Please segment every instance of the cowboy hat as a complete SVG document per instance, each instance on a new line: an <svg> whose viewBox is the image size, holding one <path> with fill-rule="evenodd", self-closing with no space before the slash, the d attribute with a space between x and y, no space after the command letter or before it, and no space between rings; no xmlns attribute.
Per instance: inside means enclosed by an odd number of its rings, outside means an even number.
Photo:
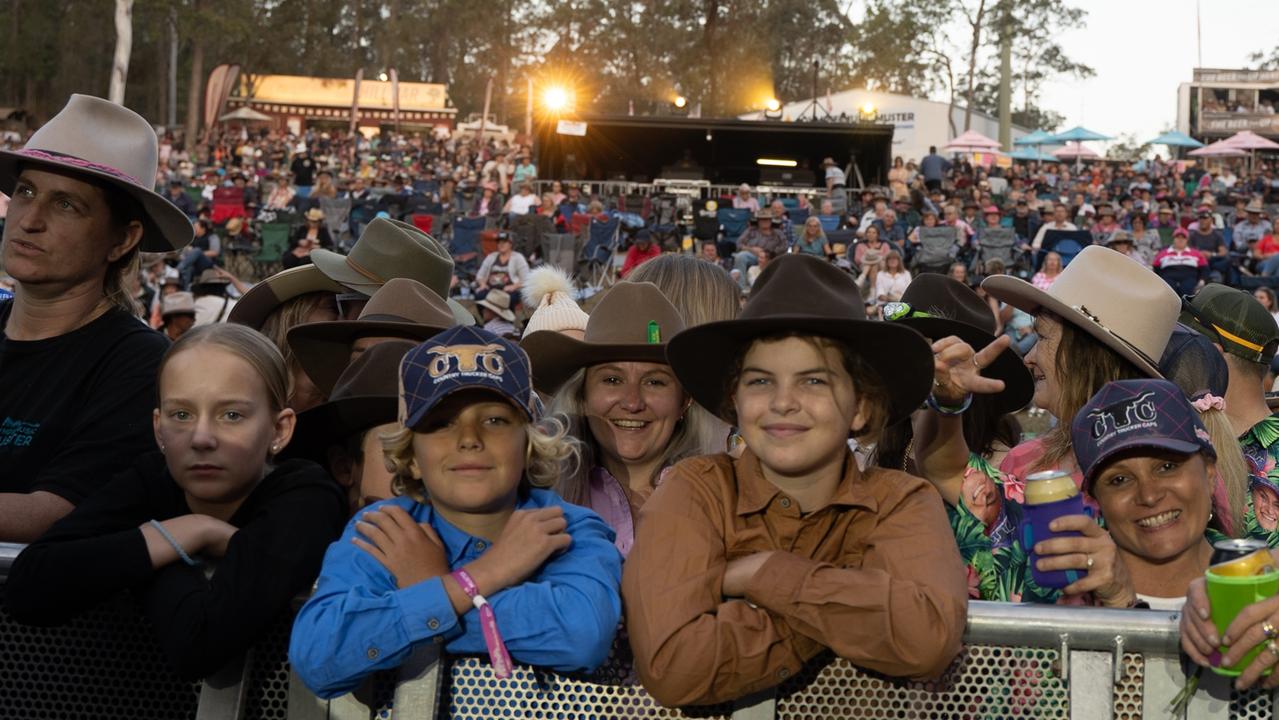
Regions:
<svg viewBox="0 0 1279 720"><path fill-rule="evenodd" d="M288 331L288 342L303 369L322 393L328 395L349 363L353 343L361 337L388 336L422 341L456 324L452 314L444 301L420 283L406 278L397 278L390 281L371 297L355 320L308 323L296 326Z"/></svg>
<svg viewBox="0 0 1279 720"><path fill-rule="evenodd" d="M633 361L666 364L666 344L670 338L684 329L685 324L679 312L654 284L620 281L604 294L590 315L583 339L579 340L555 331L545 330L532 333L520 342L532 361L534 386L541 392L551 395L579 369L610 361Z"/></svg>
<svg viewBox="0 0 1279 720"><path fill-rule="evenodd" d="M162 309L161 315L162 319L166 319L172 315L179 314L189 314L194 316L196 312L195 302L193 294L189 292L175 292L163 298L161 305Z"/></svg>
<svg viewBox="0 0 1279 720"><path fill-rule="evenodd" d="M486 295L484 299L475 303L490 310L508 322L514 322L515 318L515 314L511 311L510 306L511 299L508 293L499 289L492 289Z"/></svg>
<svg viewBox="0 0 1279 720"><path fill-rule="evenodd" d="M342 293L346 288L327 277L311 263L277 273L256 284L242 296L228 315L228 321L260 330L271 313L284 304L300 296L314 292Z"/></svg>
<svg viewBox="0 0 1279 720"><path fill-rule="evenodd" d="M930 344L916 331L900 324L867 320L854 278L822 259L807 255L783 255L769 264L756 281L750 299L738 319L698 325L673 337L667 350L668 361L684 389L704 408L732 423L727 406L729 390L725 374L757 338L778 333L798 333L829 338L852 348L876 369L890 392L889 424L907 417L925 401L931 391L934 374L934 360Z"/></svg>
<svg viewBox="0 0 1279 720"><path fill-rule="evenodd" d="M755 220L768 220L770 221L774 219L773 210L765 208L760 210L755 213Z"/></svg>
<svg viewBox="0 0 1279 720"><path fill-rule="evenodd" d="M882 310L884 319L915 329L927 338L934 341L950 336L955 336L978 351L996 340L996 322L988 304L966 285L947 276L934 273L921 273L907 288L899 302L885 304ZM1006 390L990 398L1000 415L1018 411L1029 403L1034 391L1033 379L1017 353L1008 347L983 370L983 375L1004 381Z"/></svg>
<svg viewBox="0 0 1279 720"><path fill-rule="evenodd" d="M208 268L201 273L192 283L192 286L207 285L230 285L230 280L220 272L218 268Z"/></svg>
<svg viewBox="0 0 1279 720"><path fill-rule="evenodd" d="M243 226L243 219L239 217L233 217L227 220L225 227L226 232L233 235L239 233Z"/></svg>
<svg viewBox="0 0 1279 720"><path fill-rule="evenodd" d="M327 402L298 414L293 438L281 455L282 459L305 458L327 464L326 452L329 447L343 442L345 438L383 424L394 423L397 419L399 366L405 354L415 346L414 342L406 340L389 340L371 347L350 363L335 382Z"/></svg>
<svg viewBox="0 0 1279 720"><path fill-rule="evenodd" d="M422 283L441 298L447 297L453 270L453 258L436 240L411 224L381 217L373 219L367 226L347 256L324 249L313 250L310 255L312 261L327 277L355 291L371 295L392 278L410 278Z"/></svg>
<svg viewBox="0 0 1279 720"><path fill-rule="evenodd" d="M0 192L11 196L21 168L29 166L52 168L106 182L129 195L141 205L143 233L139 246L140 251L165 252L188 246L193 238L192 224L186 215L170 201L152 190L158 164L158 141L154 130L144 118L123 106L92 96L73 93L65 107L34 134L21 150L0 150Z"/></svg>
<svg viewBox="0 0 1279 720"><path fill-rule="evenodd" d="M1099 246L1089 246L1079 253L1045 292L1023 280L1006 275L992 276L983 281L982 288L993 297L1033 315L1045 310L1086 332L1098 341L1131 362L1148 376L1159 378L1158 362L1175 327L1181 307L1180 300L1169 285L1149 269L1113 250Z"/></svg>
<svg viewBox="0 0 1279 720"><path fill-rule="evenodd" d="M1251 214L1260 214L1264 213L1264 208L1261 202L1256 199L1254 199L1245 206L1245 212Z"/></svg>
<svg viewBox="0 0 1279 720"><path fill-rule="evenodd" d="M317 207L309 209L305 214L305 220L313 222L317 222L321 221L325 218L325 214L323 210Z"/></svg>

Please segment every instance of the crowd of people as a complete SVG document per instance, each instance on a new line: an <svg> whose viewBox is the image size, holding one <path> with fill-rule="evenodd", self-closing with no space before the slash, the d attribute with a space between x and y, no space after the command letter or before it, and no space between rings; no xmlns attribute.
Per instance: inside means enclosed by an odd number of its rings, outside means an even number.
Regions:
<svg viewBox="0 0 1279 720"><path fill-rule="evenodd" d="M498 158L415 138L376 148L338 138L215 144L210 155L229 172L213 181L206 208L169 180L192 160L163 146L143 117L101 99L78 95L20 148L0 150L0 191L9 197L1 252L15 295L0 302L0 540L27 543L5 583L4 606L19 622L59 625L123 588L137 593L175 672L203 678L249 648L301 593L288 651L294 671L320 697L340 696L431 642L456 655L486 655L499 677L517 663L575 673L600 667L622 636L643 689L666 707L728 702L780 684L828 651L889 677L934 678L959 654L968 599L1179 610L1184 649L1201 666L1229 665L1263 644L1238 684L1279 685L1276 600L1254 603L1223 636L1211 622L1203 578L1216 540L1249 537L1279 547L1279 422L1265 396L1279 340L1273 296L1231 287L1257 271L1251 251L1273 237L1263 207L1279 193L1268 167L1232 182L1158 160L1124 170L1101 166L1079 177L1052 165L988 172L930 154L917 170L895 167L887 188L848 199L836 182L812 197L763 204L748 185L722 204L752 206L757 219L736 238L716 238L689 252L654 252L654 230L637 227L624 275L583 308L570 273L516 252L508 235L480 265L479 317L459 300L457 258L433 234L387 210L368 218L346 245L305 221L295 236L300 261L250 285L219 262L260 212L315 211L306 199L384 182L404 201L459 202L456 185L474 183L479 208L554 213L582 201L586 214L616 212L579 195L528 200L537 172L518 147ZM1047 540L1025 535L1033 475L1056 470L1091 512L1058 517ZM1157 261L1225 228L1234 236L1181 287ZM1047 432L1026 439L1018 423L1026 407L1052 416ZM218 191L236 186L245 213L219 217ZM941 262L933 254L938 227L949 233ZM982 253L997 245L1014 253L1006 264ZM1148 234L1169 228L1171 246Z"/></svg>

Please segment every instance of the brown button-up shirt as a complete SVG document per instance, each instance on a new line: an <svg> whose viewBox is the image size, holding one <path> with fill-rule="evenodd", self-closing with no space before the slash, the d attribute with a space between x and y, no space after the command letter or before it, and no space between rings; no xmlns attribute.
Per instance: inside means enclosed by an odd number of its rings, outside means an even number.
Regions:
<svg viewBox="0 0 1279 720"><path fill-rule="evenodd" d="M625 564L622 588L636 668L649 694L666 706L725 702L778 684L827 647L860 666L889 675L921 677L940 674L959 651L966 619L967 579L939 495L927 482L901 472L881 469L860 472L849 453L843 478L827 507L801 514L799 503L764 478L757 458L748 450L737 461L726 455L696 457L678 464L641 509L635 546ZM776 551L755 574L742 600L722 597L722 584L727 562L763 551Z"/></svg>

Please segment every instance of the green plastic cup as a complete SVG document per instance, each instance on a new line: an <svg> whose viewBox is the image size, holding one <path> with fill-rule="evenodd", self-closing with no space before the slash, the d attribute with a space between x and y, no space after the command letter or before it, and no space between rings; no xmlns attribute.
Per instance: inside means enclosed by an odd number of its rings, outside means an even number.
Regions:
<svg viewBox="0 0 1279 720"><path fill-rule="evenodd" d="M1232 576L1216 575L1210 568L1205 574L1207 592L1211 606L1211 619L1222 636L1241 610L1252 604L1279 594L1279 570L1252 576ZM1264 647L1264 642L1250 650L1244 657L1232 666L1211 668L1216 674L1234 677L1241 675ZM1221 646L1220 650L1224 656L1228 648ZM1268 676L1272 670L1267 670L1264 674Z"/></svg>

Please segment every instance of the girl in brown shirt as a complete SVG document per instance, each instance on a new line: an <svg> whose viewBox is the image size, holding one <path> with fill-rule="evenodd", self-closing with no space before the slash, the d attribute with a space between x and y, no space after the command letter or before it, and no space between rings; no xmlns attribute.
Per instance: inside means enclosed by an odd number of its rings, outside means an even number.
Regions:
<svg viewBox="0 0 1279 720"><path fill-rule="evenodd" d="M623 593L636 668L648 693L666 706L725 702L778 684L827 649L859 665L888 675L925 676L940 674L959 651L966 613L966 577L938 494L927 482L884 468L859 471L846 442L849 435L873 438L887 423L906 416L929 396L934 361L928 343L912 329L866 320L851 277L817 257L788 254L763 272L740 319L691 328L672 339L667 356L679 380L698 402L739 428L748 448L739 460L719 454L680 462L641 510L635 546L624 569Z"/></svg>

